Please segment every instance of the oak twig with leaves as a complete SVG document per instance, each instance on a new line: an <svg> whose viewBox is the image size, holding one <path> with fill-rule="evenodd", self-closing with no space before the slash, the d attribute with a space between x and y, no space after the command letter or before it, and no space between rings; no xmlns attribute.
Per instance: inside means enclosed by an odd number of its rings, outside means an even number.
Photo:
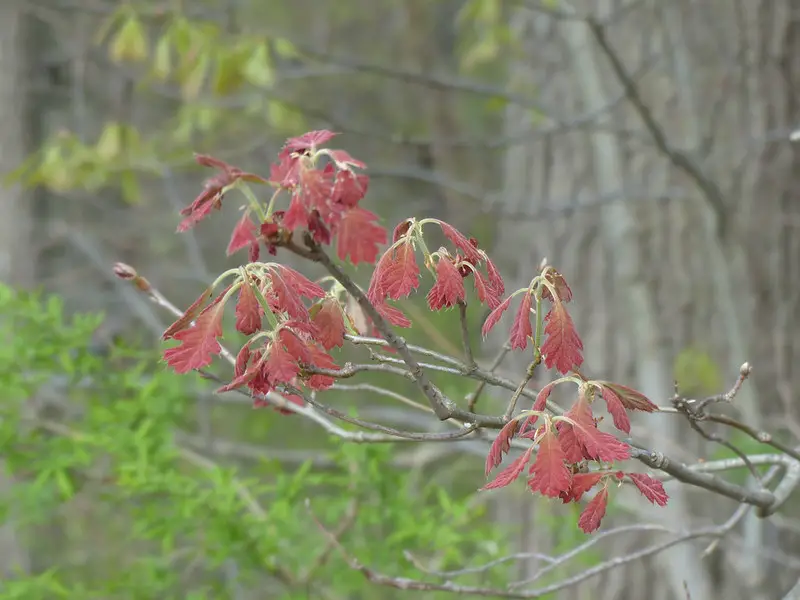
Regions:
<svg viewBox="0 0 800 600"><path fill-rule="evenodd" d="M375 214L360 206L370 184L365 164L341 150L324 147L336 134L321 129L287 141L268 177L248 173L209 156L197 156L197 163L219 171L185 210L177 231L186 231L218 209L235 190L248 201L228 243L227 255L246 250L247 263L223 273L184 311L162 336L179 343L163 352L167 364L178 373L204 372L217 354L229 359L234 373L217 391L251 395L255 406L271 406L283 414L309 418L330 432L355 441L450 441L499 429L486 458L486 475L499 467L513 445L523 451L481 489L503 488L523 476L530 492L576 504L589 494L577 524L587 534L600 528L612 490L623 483L631 484L654 505L665 506L669 500L661 480L671 477L737 500L745 507L756 506L763 516L775 511L797 485L796 453L760 464L782 465L784 476L774 490L745 488L713 475L708 463L689 466L599 429L597 413L601 401L617 430L630 436L630 411L683 413L700 432L699 422L710 418L705 409L712 402L731 401L751 370L743 367L740 379L728 394L697 402L675 396L672 407L661 408L638 391L622 384L583 375L583 344L567 308L573 296L563 274L544 264L525 287L508 292L500 272L479 243L439 219L405 219L389 234ZM451 433L423 433L401 431L355 418L324 404L320 393L363 371L380 371L414 381L428 406L409 401L455 427ZM466 361L407 344L396 330L413 326L410 318L392 302L406 298L424 287L430 311L459 308ZM515 303L515 314L506 347L490 369L482 369L472 356L466 315L475 302L491 310L481 329L486 338ZM445 395L430 378L438 369L480 382L465 407ZM337 365L330 351L347 343L365 345L391 353L372 365ZM487 385L509 390L509 405L501 416L474 412L477 397ZM530 364L518 383L497 376L494 371L508 351L529 352ZM221 346L223 319L227 305L234 304L235 329L249 339L234 353ZM287 252L322 266L329 274L316 282L279 261L279 252ZM347 275L326 248L334 245L337 261L375 265L366 291ZM167 308L172 307L149 282L126 265L118 264L114 271ZM566 411L548 400L556 385L575 386L575 401ZM537 369L552 369L559 374L536 393L527 387ZM782 451L787 448L735 421L728 424ZM430 228L439 229L450 245L432 250L428 245ZM661 473L657 477L630 470L624 464L632 458ZM266 199L260 199L248 184L260 184L273 190ZM336 419L368 430L357 434L336 426ZM380 582L398 587L390 578L380 576ZM422 270L429 272L431 282L425 285ZM522 592L504 597L535 597ZM529 407L517 408L523 400L531 400ZM745 456L739 464L753 467Z"/></svg>

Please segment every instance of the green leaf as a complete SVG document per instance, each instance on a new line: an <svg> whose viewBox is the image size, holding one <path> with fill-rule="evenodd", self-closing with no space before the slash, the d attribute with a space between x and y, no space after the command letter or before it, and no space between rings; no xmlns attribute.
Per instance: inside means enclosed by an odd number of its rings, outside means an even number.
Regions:
<svg viewBox="0 0 800 600"><path fill-rule="evenodd" d="M110 46L109 53L112 60L116 62L140 62L146 59L148 55L148 43L143 25L135 14L131 14L125 21L118 31Z"/></svg>
<svg viewBox="0 0 800 600"><path fill-rule="evenodd" d="M242 71L247 81L254 85L265 88L271 86L274 80L274 73L268 44L265 41L256 46L244 65Z"/></svg>

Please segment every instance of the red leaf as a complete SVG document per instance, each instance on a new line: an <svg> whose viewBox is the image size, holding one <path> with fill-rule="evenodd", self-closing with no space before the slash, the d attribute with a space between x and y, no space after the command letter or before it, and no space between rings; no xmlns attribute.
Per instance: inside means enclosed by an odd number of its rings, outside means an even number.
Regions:
<svg viewBox="0 0 800 600"><path fill-rule="evenodd" d="M343 345L345 332L345 327L343 313L338 301L333 298L327 298L313 307L310 312L312 319L312 323L317 327L318 333L316 338L326 350Z"/></svg>
<svg viewBox="0 0 800 600"><path fill-rule="evenodd" d="M268 356L264 363L265 376L273 387L281 383L290 383L299 374L299 366L293 356L286 351L280 342L273 342L270 346Z"/></svg>
<svg viewBox="0 0 800 600"><path fill-rule="evenodd" d="M182 343L179 346L165 350L164 357L168 365L174 369L176 373L184 374L194 369L199 369L207 366L213 361L213 355L219 354L221 347L217 338L222 336L222 319L224 312L224 303L218 303L210 306L200 314L192 327L177 332L173 337Z"/></svg>
<svg viewBox="0 0 800 600"><path fill-rule="evenodd" d="M491 446L489 454L487 458L485 469L486 476L497 466L502 462L503 454L507 454L510 448L511 442L519 427L519 421L515 419L508 422L500 431Z"/></svg>
<svg viewBox="0 0 800 600"><path fill-rule="evenodd" d="M482 327L482 336L486 337L489 332L501 319L504 312L509 308L512 298L511 295L490 312Z"/></svg>
<svg viewBox="0 0 800 600"><path fill-rule="evenodd" d="M463 279L456 267L447 256L439 257L436 267L436 281L427 295L428 304L431 310L436 311L448 307L454 307L458 301L465 299L465 291L463 283Z"/></svg>
<svg viewBox="0 0 800 600"><path fill-rule="evenodd" d="M577 424L573 428L578 440L583 447L585 457L606 462L612 462L616 460L625 460L630 458L630 450L627 444L622 442L612 435L598 430L589 405L582 394L565 415Z"/></svg>
<svg viewBox="0 0 800 600"><path fill-rule="evenodd" d="M534 447L530 446L524 453L513 461L494 478L494 479L479 490L480 491L505 487L517 479L522 472L529 461Z"/></svg>
<svg viewBox="0 0 800 600"><path fill-rule="evenodd" d="M326 143L339 134L326 130L314 130L297 137L289 138L285 143L281 155L293 153L294 152L302 153L320 146Z"/></svg>
<svg viewBox="0 0 800 600"><path fill-rule="evenodd" d="M367 193L369 181L369 177L364 174L356 174L349 170L339 170L336 175L332 195L333 204L347 209L355 207L358 203Z"/></svg>
<svg viewBox="0 0 800 600"><path fill-rule="evenodd" d="M474 265L479 264L482 260L482 255L472 243L470 243L469 239L456 229L445 222L437 221L446 237L460 250L468 261Z"/></svg>
<svg viewBox="0 0 800 600"><path fill-rule="evenodd" d="M274 264L273 267L279 271L284 281L298 294L306 297L310 299L324 297L325 293L322 287L307 278L299 272L287 266L279 264Z"/></svg>
<svg viewBox="0 0 800 600"><path fill-rule="evenodd" d="M374 222L378 220L377 215L360 207L356 207L345 212L341 220L337 223L335 231L338 237L337 250L338 257L344 261L349 254L351 264L356 265L363 262L374 263L379 251L379 246L387 242L387 230Z"/></svg>
<svg viewBox="0 0 800 600"><path fill-rule="evenodd" d="M213 294L213 290L209 287L187 308L183 315L176 320L173 324L168 327L162 335L162 339L166 340L174 337L175 334L187 328L195 318L200 311L203 304L211 298Z"/></svg>
<svg viewBox="0 0 800 600"><path fill-rule="evenodd" d="M292 318L302 321L308 320L308 312L298 292L283 279L282 274L272 270L269 275L272 286L272 291L274 295L275 307L278 312L286 312Z"/></svg>
<svg viewBox="0 0 800 600"><path fill-rule="evenodd" d="M238 331L246 335L251 335L260 330L262 322L261 308L256 295L249 281L245 281L240 289L238 299L235 310L236 320L235 326Z"/></svg>
<svg viewBox="0 0 800 600"><path fill-rule="evenodd" d="M396 242L407 233L413 223L413 219L408 218L402 221L397 225L393 231L392 244Z"/></svg>
<svg viewBox="0 0 800 600"><path fill-rule="evenodd" d="M601 387L602 395L606 403L607 409L613 418L613 422L616 428L630 434L630 421L627 413L618 395L610 388L606 387Z"/></svg>
<svg viewBox="0 0 800 600"><path fill-rule="evenodd" d="M373 303L374 308L392 325L405 328L410 327L412 323L404 313L399 309L384 302Z"/></svg>
<svg viewBox="0 0 800 600"><path fill-rule="evenodd" d="M368 293L368 297L374 301L380 301L389 298L396 300L408 296L415 289L419 288L419 277L420 273L413 247L410 243L404 243L388 251L380 259L373 274Z"/></svg>
<svg viewBox="0 0 800 600"><path fill-rule="evenodd" d="M295 394L287 394L285 393L280 395L290 403L303 407L306 404L303 398ZM291 410L282 408L273 407L276 411L284 415L288 416L294 414ZM260 406L256 405L254 407L258 408Z"/></svg>
<svg viewBox="0 0 800 600"><path fill-rule="evenodd" d="M617 397L623 406L629 410L637 410L650 413L658 411L659 407L652 402L640 392L629 387L620 384L604 381L598 382L603 388L603 395L605 399L605 388L610 389Z"/></svg>
<svg viewBox="0 0 800 600"><path fill-rule="evenodd" d="M348 169L349 167L366 168L366 164L359 160L354 158L353 158L346 150L330 150L329 154L331 157L337 164L340 169Z"/></svg>
<svg viewBox="0 0 800 600"><path fill-rule="evenodd" d="M256 236L256 227L250 218L249 211L245 211L242 217L237 223L233 230L226 252L227 256L229 256L241 249L248 247L253 243L257 243Z"/></svg>
<svg viewBox="0 0 800 600"><path fill-rule="evenodd" d="M598 529L605 514L607 505L608 495L608 490L604 486L587 505L581 513L578 523L579 528L588 534Z"/></svg>
<svg viewBox="0 0 800 600"><path fill-rule="evenodd" d="M486 265L490 286L494 289L496 296L501 297L505 291L505 286L502 277L493 262L486 256Z"/></svg>
<svg viewBox="0 0 800 600"><path fill-rule="evenodd" d="M572 292L562 274L552 269L546 273L545 279L555 287L556 295L561 302L566 303L572 299ZM553 296L550 290L547 286L544 286L542 290L542 299L553 301Z"/></svg>
<svg viewBox="0 0 800 600"><path fill-rule="evenodd" d="M567 423L562 422L559 431L558 438L561 446L564 451L566 460L572 464L580 462L584 459L584 450L577 436L573 427Z"/></svg>
<svg viewBox="0 0 800 600"><path fill-rule="evenodd" d="M663 507L667 504L669 497L664 488L662 482L645 474L631 473L626 473L644 497L648 499L651 503L656 504Z"/></svg>
<svg viewBox="0 0 800 600"><path fill-rule="evenodd" d="M337 370L339 369L332 357L321 348L314 344L309 346L312 357L312 365L320 369ZM335 378L327 375L312 375L305 383L310 389L321 390L329 388L335 383Z"/></svg>
<svg viewBox="0 0 800 600"><path fill-rule="evenodd" d="M512 349L526 349L528 338L532 336L532 327L530 319L531 301L531 296L529 292L525 292L512 325L510 335L510 345Z"/></svg>
<svg viewBox="0 0 800 600"><path fill-rule="evenodd" d="M567 494L561 496L565 502L573 501L578 502L584 494L597 484L602 479L605 474L604 472L592 472L588 473L577 473L572 476L572 481L571 486Z"/></svg>
<svg viewBox="0 0 800 600"><path fill-rule="evenodd" d="M278 337L285 347L291 356L299 362L307 364L313 364L313 356L308 344L306 341L302 340L296 332L284 326L280 329Z"/></svg>
<svg viewBox="0 0 800 600"><path fill-rule="evenodd" d="M536 459L529 472L532 476L528 481L528 485L531 491L538 491L543 495L549 497L556 497L570 488L571 474L565 463L565 454L553 432L548 430L540 439L539 448Z"/></svg>
<svg viewBox="0 0 800 600"><path fill-rule="evenodd" d="M583 344L576 331L572 320L561 301L556 300L545 318L545 325L544 332L548 336L541 349L545 364L549 368L556 367L561 374L566 374L574 367L579 367L583 361L582 351Z"/></svg>
<svg viewBox="0 0 800 600"><path fill-rule="evenodd" d="M479 271L473 271L475 289L480 302L487 305L492 310L496 309L501 303L500 297L495 294L494 289L489 286Z"/></svg>
<svg viewBox="0 0 800 600"><path fill-rule="evenodd" d="M292 194L289 206L283 216L282 227L290 231L294 231L299 228L307 226L308 220L308 208L304 202L300 187L296 188Z"/></svg>
<svg viewBox="0 0 800 600"><path fill-rule="evenodd" d="M552 382L541 389L536 398L533 405L532 410L540 412L544 411L546 407L546 403L549 396L557 383L556 382ZM538 415L530 415L525 421L520 431L525 432L528 428L532 428L538 420Z"/></svg>

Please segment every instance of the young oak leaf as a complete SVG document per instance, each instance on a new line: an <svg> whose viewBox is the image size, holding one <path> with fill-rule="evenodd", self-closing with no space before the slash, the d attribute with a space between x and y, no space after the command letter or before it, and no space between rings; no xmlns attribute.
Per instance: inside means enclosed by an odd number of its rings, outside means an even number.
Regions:
<svg viewBox="0 0 800 600"><path fill-rule="evenodd" d="M511 442L519 427L519 421L515 419L510 421L502 428L493 442L490 448L485 467L485 474L487 475L502 462L503 456L510 450Z"/></svg>
<svg viewBox="0 0 800 600"><path fill-rule="evenodd" d="M331 370L338 370L338 366L330 355L316 344L310 344L309 348L311 355L311 364L317 368ZM322 390L330 388L335 382L335 378L331 376L315 374L306 381L306 385L311 389L316 390Z"/></svg>
<svg viewBox="0 0 800 600"><path fill-rule="evenodd" d="M310 299L325 297L325 292L322 287L307 278L299 272L287 266L279 264L275 264L271 266L278 270L286 284L294 290L297 294Z"/></svg>
<svg viewBox="0 0 800 600"><path fill-rule="evenodd" d="M646 498L652 503L663 507L667 504L669 497L664 488L662 482L646 474L630 473L625 473L627 475L645 498Z"/></svg>
<svg viewBox="0 0 800 600"><path fill-rule="evenodd" d="M460 299L462 302L465 298L465 291L463 283L463 279L455 266L448 257L443 256L439 258L436 267L436 281L427 295L427 301L431 310L436 311L441 309L455 306Z"/></svg>
<svg viewBox="0 0 800 600"><path fill-rule="evenodd" d="M582 461L586 458L586 451L575 433L575 429L570 424L561 422L559 425L558 432L559 430L558 439L560 444L565 454L565 458L569 463L574 464Z"/></svg>
<svg viewBox="0 0 800 600"><path fill-rule="evenodd" d="M572 292L563 275L554 269L549 269L545 275L545 279L552 284L556 291L556 295L561 302L568 303L572 298ZM543 286L542 294L542 298L546 300L553 301L553 294L548 286Z"/></svg>
<svg viewBox="0 0 800 600"><path fill-rule="evenodd" d="M345 212L336 226L337 242L337 255L341 261L350 256L350 262L354 265L365 262L374 264L379 251L379 247L387 242L387 233L386 229L377 224L378 217L373 213L360 207L355 207Z"/></svg>
<svg viewBox="0 0 800 600"><path fill-rule="evenodd" d="M541 412L545 410L547 401L552 391L557 384L557 382L551 382L543 387L537 395L532 408L533 411ZM523 433L534 426L538 419L538 415L530 415L524 422L520 430Z"/></svg>
<svg viewBox="0 0 800 600"><path fill-rule="evenodd" d="M294 378L299 374L299 366L296 359L288 352L284 348L280 342L273 341L269 348L268 354L263 366L265 376L271 385L274 387L282 383L291 383Z"/></svg>
<svg viewBox="0 0 800 600"><path fill-rule="evenodd" d="M492 310L496 309L501 304L501 300L494 290L484 279L483 275L477 270L473 270L474 285L479 301L487 306Z"/></svg>
<svg viewBox="0 0 800 600"><path fill-rule="evenodd" d="M500 321L504 312L509 308L513 296L509 296L490 312L482 327L481 333L484 338L488 335L489 331Z"/></svg>
<svg viewBox="0 0 800 600"><path fill-rule="evenodd" d="M613 462L617 460L626 460L630 458L630 450L627 444L622 442L612 435L599 430L594 420L590 406L582 393L565 416L575 422L574 432L583 449L584 456L591 459L607 462Z"/></svg>
<svg viewBox="0 0 800 600"><path fill-rule="evenodd" d="M614 394L625 408L629 410L636 410L650 413L658 411L659 407L648 399L645 395L632 388L619 384L606 381L594 382L600 385L603 389L602 394L605 399L608 392Z"/></svg>
<svg viewBox="0 0 800 600"><path fill-rule="evenodd" d="M468 238L451 225L441 221L437 221L446 237L462 252L467 260L474 265L478 265L484 258L481 254Z"/></svg>
<svg viewBox="0 0 800 600"><path fill-rule="evenodd" d="M249 247L255 242L257 246L256 231L256 226L250 218L249 211L245 211L242 217L237 223L234 228L225 255L230 256L236 252L244 248Z"/></svg>
<svg viewBox="0 0 800 600"><path fill-rule="evenodd" d="M217 303L209 306L198 316L193 327L176 332L172 338L181 342L179 346L167 349L164 353L164 358L169 366L178 374L185 374L192 370L204 368L212 362L213 356L220 353L221 347L217 339L222 336L222 319L224 312L224 303Z"/></svg>
<svg viewBox="0 0 800 600"><path fill-rule="evenodd" d="M541 348L545 364L549 368L556 367L561 374L566 374L574 367L579 367L583 361L582 351L583 344L575 329L572 319L561 301L556 299L551 309L545 317L545 324L544 333L548 336Z"/></svg>
<svg viewBox="0 0 800 600"><path fill-rule="evenodd" d="M272 305L276 312L285 312L289 317L302 321L307 321L309 317L307 309L296 289L291 286L286 282L281 274L275 270L269 272L269 277L271 282L272 298Z"/></svg>
<svg viewBox="0 0 800 600"><path fill-rule="evenodd" d="M213 290L209 287L188 307L182 316L178 318L175 322L166 329L162 335L162 340L173 338L175 334L187 328L195 318L200 311L203 304L211 298L213 294Z"/></svg>
<svg viewBox="0 0 800 600"><path fill-rule="evenodd" d="M341 347L344 341L345 329L344 317L342 309L338 301L334 298L327 298L311 307L309 312L311 316L312 322L317 328L316 338L326 350L330 350L334 347Z"/></svg>
<svg viewBox="0 0 800 600"><path fill-rule="evenodd" d="M499 271L491 260L487 256L486 261L486 266L490 285L494 291L496 296L501 297L505 291L505 284Z"/></svg>
<svg viewBox="0 0 800 600"><path fill-rule="evenodd" d="M569 489L571 480L571 474L565 463L565 454L556 436L552 431L548 430L540 437L539 448L536 459L529 472L532 476L528 481L528 486L532 492L538 491L543 495L549 497L558 497L563 492Z"/></svg>
<svg viewBox="0 0 800 600"><path fill-rule="evenodd" d="M579 528L587 534L597 530L599 528L606 511L608 498L608 488L604 486L586 506L580 515L578 523Z"/></svg>
<svg viewBox="0 0 800 600"><path fill-rule="evenodd" d="M598 483L607 473L601 472L591 472L589 473L576 473L572 475L571 485L568 491L560 496L565 504L572 501L579 502L583 495Z"/></svg>
<svg viewBox="0 0 800 600"><path fill-rule="evenodd" d="M626 433L630 433L630 421L627 412L618 395L610 388L606 387L601 387L602 396L605 401L607 409L613 419L614 426L621 431Z"/></svg>
<svg viewBox="0 0 800 600"><path fill-rule="evenodd" d="M417 264L413 246L409 241L394 248L390 248L379 260L372 277L368 291L368 296L372 302L379 302L388 298L396 300L409 296L411 292L419 287L420 270Z"/></svg>
<svg viewBox="0 0 800 600"><path fill-rule="evenodd" d="M252 335L261 329L262 321L261 308L255 292L249 281L245 281L240 288L238 300L236 304L235 311L236 320L235 324L236 330L245 335Z"/></svg>
<svg viewBox="0 0 800 600"><path fill-rule="evenodd" d="M531 307L531 294L526 292L523 297L512 325L510 335L510 347L513 349L518 349L522 350L526 348L528 342L528 338L533 335L530 317Z"/></svg>
<svg viewBox="0 0 800 600"><path fill-rule="evenodd" d="M534 447L531 445L524 453L513 461L504 469L490 482L478 490L482 491L504 487L516 480L522 472L529 461Z"/></svg>

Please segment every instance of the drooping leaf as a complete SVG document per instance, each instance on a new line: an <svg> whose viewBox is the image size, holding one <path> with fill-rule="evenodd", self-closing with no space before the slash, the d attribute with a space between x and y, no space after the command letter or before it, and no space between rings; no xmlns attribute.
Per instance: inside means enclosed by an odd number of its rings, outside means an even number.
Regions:
<svg viewBox="0 0 800 600"><path fill-rule="evenodd" d="M502 302L499 296L497 295L492 287L488 285L480 271L476 270L473 272L474 284L476 293L480 302L488 306L492 310L496 309Z"/></svg>
<svg viewBox="0 0 800 600"><path fill-rule="evenodd" d="M438 223L446 237L455 245L457 249L461 251L467 260L474 265L478 265L482 260L482 256L475 246L471 243L468 238L452 226L444 222L439 221Z"/></svg>
<svg viewBox="0 0 800 600"><path fill-rule="evenodd" d="M630 421L627 413L618 395L609 387L604 386L601 388L603 397L606 403L607 408L613 419L613 422L616 428L630 434Z"/></svg>
<svg viewBox="0 0 800 600"><path fill-rule="evenodd" d="M503 457L510 449L511 445L511 441L518 430L519 425L519 421L515 419L510 421L502 428L493 442L490 448L485 467L485 474L488 475L491 470L498 466L502 461Z"/></svg>
<svg viewBox="0 0 800 600"><path fill-rule="evenodd" d="M427 301L430 309L436 311L441 309L455 306L459 300L465 300L465 291L463 283L463 279L455 265L451 261L448 257L444 256L439 258L436 267L436 280L427 296Z"/></svg>
<svg viewBox="0 0 800 600"><path fill-rule="evenodd" d="M624 407L629 410L636 410L651 413L659 410L658 406L652 402L644 395L640 392L632 388L616 383L605 381L596 382L601 385L604 389L608 388L616 395Z"/></svg>
<svg viewBox="0 0 800 600"><path fill-rule="evenodd" d="M531 491L538 491L543 495L549 497L557 497L563 492L570 488L571 474L565 463L565 454L556 436L549 430L540 437L538 453L536 459L529 472L532 476L528 481L528 485Z"/></svg>
<svg viewBox="0 0 800 600"><path fill-rule="evenodd" d="M163 340L173 338L175 334L189 327L190 323L194 320L204 304L213 296L213 290L209 287L187 308L183 315L176 320L173 324L168 327L162 335Z"/></svg>
<svg viewBox="0 0 800 600"><path fill-rule="evenodd" d="M338 367L332 357L324 350L316 344L310 344L309 348L311 355L312 364L317 368L331 370L338 370ZM335 382L335 378L328 375L313 375L306 381L306 385L311 389L318 390L322 390L330 388Z"/></svg>
<svg viewBox="0 0 800 600"><path fill-rule="evenodd" d="M384 302L374 303L375 309L392 325L405 328L410 327L412 323L408 317L398 308L390 305Z"/></svg>
<svg viewBox="0 0 800 600"><path fill-rule="evenodd" d="M545 410L547 401L552 391L557 384L556 382L551 382L543 387L537 395L532 408L533 411L541 412ZM524 432L533 427L538 419L538 415L530 415L525 421L520 432Z"/></svg>
<svg viewBox="0 0 800 600"><path fill-rule="evenodd" d="M585 457L584 449L577 436L573 427L566 423L560 423L558 438L560 445L564 451L566 460L572 464L581 462Z"/></svg>
<svg viewBox="0 0 800 600"><path fill-rule="evenodd" d="M545 324L544 333L548 336L541 349L545 364L549 368L556 367L563 375L569 372L575 367L579 367L583 362L583 343L578 335L571 318L564 305L560 300L556 300L551 309L545 317Z"/></svg>
<svg viewBox="0 0 800 600"><path fill-rule="evenodd" d="M174 369L176 373L183 374L195 369L200 369L209 365L213 359L213 355L219 354L221 347L217 338L222 337L222 319L224 311L224 303L217 303L206 308L197 318L193 327L176 332L172 337L180 342L179 346L165 350L164 357L168 365Z"/></svg>
<svg viewBox="0 0 800 600"><path fill-rule="evenodd" d="M386 255L387 259L382 258L378 263L381 267L375 285L379 287L382 298L390 298L396 300L409 296L411 292L419 287L419 278L420 272L412 244L408 242L388 251Z"/></svg>
<svg viewBox="0 0 800 600"><path fill-rule="evenodd" d="M285 283L289 286L299 295L304 296L310 299L325 297L325 292L322 287L307 278L299 272L285 265L276 264L272 266L279 271Z"/></svg>
<svg viewBox="0 0 800 600"><path fill-rule="evenodd" d="M628 445L622 442L612 435L599 430L594 420L590 406L582 393L565 416L571 419L575 424L573 430L584 451L584 455L588 458L609 462L620 460L630 459L630 450Z"/></svg>
<svg viewBox="0 0 800 600"><path fill-rule="evenodd" d="M597 484L607 473L602 472L591 472L587 473L576 473L572 475L572 481L569 490L561 496L562 500L566 503L573 501L578 503L584 494Z"/></svg>
<svg viewBox="0 0 800 600"><path fill-rule="evenodd" d="M240 289L238 299L235 310L236 320L235 326L238 331L246 335L252 335L261 329L262 321L262 317L259 303L255 292L249 281L245 281Z"/></svg>
<svg viewBox="0 0 800 600"><path fill-rule="evenodd" d="M296 289L288 284L284 279L282 275L283 271L279 272L273 269L269 274L276 312L285 312L289 317L302 321L307 321L309 317L307 309Z"/></svg>
<svg viewBox="0 0 800 600"><path fill-rule="evenodd" d="M605 514L607 506L608 494L607 487L603 487L586 506L579 517L578 525L581 530L588 534L598 529Z"/></svg>
<svg viewBox="0 0 800 600"><path fill-rule="evenodd" d="M568 303L572 298L572 291L561 273L553 269L549 269L545 275L545 279L552 284L556 291L556 295L561 302ZM553 295L551 292L549 287L543 285L542 294L542 298L546 300L553 301Z"/></svg>
<svg viewBox="0 0 800 600"><path fill-rule="evenodd" d="M310 312L313 324L317 327L317 333L316 338L327 351L335 347L340 347L344 344L345 326L343 313L338 301L334 298L327 298L318 304L312 307Z"/></svg>
<svg viewBox="0 0 800 600"><path fill-rule="evenodd" d="M510 335L510 345L512 349L526 349L528 340L533 334L530 316L531 308L531 293L525 292L512 325Z"/></svg>
<svg viewBox="0 0 800 600"><path fill-rule="evenodd" d="M283 383L290 383L299 374L299 366L295 358L288 352L284 348L282 343L275 341L270 345L267 357L264 363L264 369L266 377L273 387Z"/></svg>
<svg viewBox="0 0 800 600"><path fill-rule="evenodd" d="M248 247L256 241L256 227L251 219L248 211L245 211L242 217L237 223L234 229L226 251L227 257L242 249Z"/></svg>
<svg viewBox="0 0 800 600"><path fill-rule="evenodd" d="M378 255L379 247L387 242L387 233L386 229L377 224L378 218L374 213L360 207L356 207L345 212L342 218L336 225L337 245L337 256L344 261L349 255L351 264L356 265L364 262L369 263L374 263Z"/></svg>
<svg viewBox="0 0 800 600"><path fill-rule="evenodd" d="M664 488L662 482L646 474L632 473L625 473L631 480L645 498L646 498L652 503L663 507L667 504L669 497Z"/></svg>
<svg viewBox="0 0 800 600"><path fill-rule="evenodd" d="M513 461L504 469L490 482L478 490L482 491L504 487L516 480L522 472L529 461L532 454L533 446L530 446L525 452Z"/></svg>
<svg viewBox="0 0 800 600"><path fill-rule="evenodd" d="M493 327L496 326L502 317L503 313L509 308L513 296L509 296L496 307L491 312L486 319L482 327L482 336L485 338Z"/></svg>

